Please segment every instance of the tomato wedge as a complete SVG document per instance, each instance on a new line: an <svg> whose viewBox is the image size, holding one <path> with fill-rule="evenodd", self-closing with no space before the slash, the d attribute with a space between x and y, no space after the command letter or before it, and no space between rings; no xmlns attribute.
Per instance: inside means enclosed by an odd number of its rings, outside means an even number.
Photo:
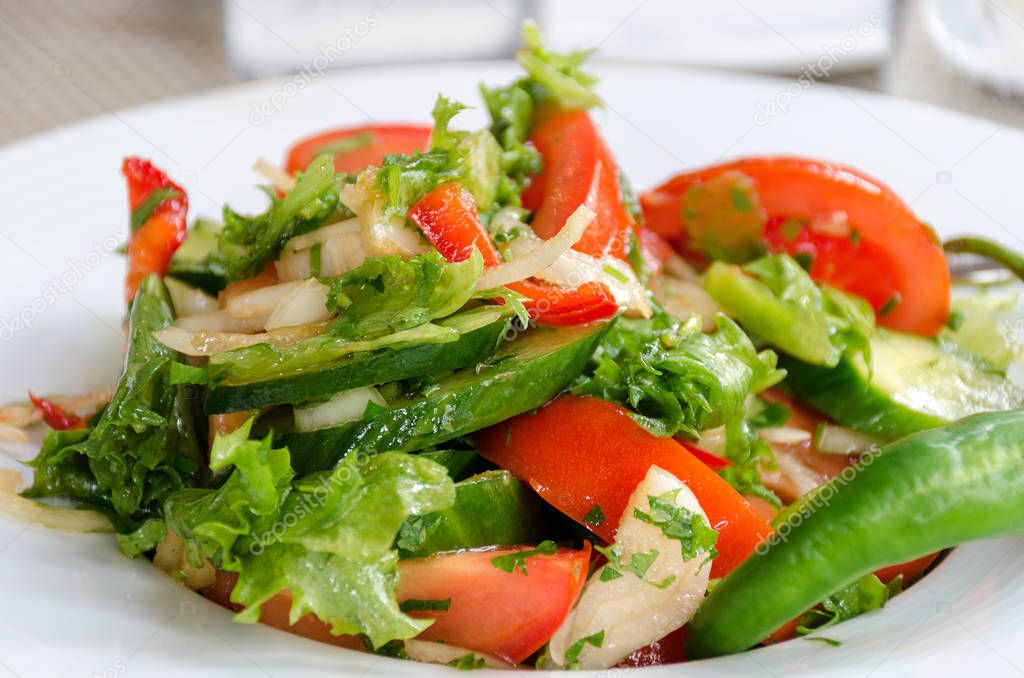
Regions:
<svg viewBox="0 0 1024 678"><path fill-rule="evenodd" d="M608 542L614 541L619 519L627 506L629 497L653 464L675 475L693 491L719 536L716 546L720 555L712 562L711 577L724 576L754 552L757 545L772 532L770 527L733 488L674 439L654 437L633 421L626 409L596 398L561 396L533 414L524 414L485 430L474 438L482 456L528 482L545 500ZM587 519L598 505L604 520Z"/></svg>
<svg viewBox="0 0 1024 678"><path fill-rule="evenodd" d="M537 235L545 239L553 237L563 226L570 215L583 203L595 212L596 216L574 249L598 257L610 254L625 259L632 220L621 197L617 167L595 124L585 111L573 111L555 115L541 123L529 138L543 157L543 169L522 195L523 205L535 212L532 226Z"/></svg>
<svg viewBox="0 0 1024 678"><path fill-rule="evenodd" d="M525 558L526 575L516 568L510 573L496 567L491 560L532 547L518 547L441 554L400 563L398 599L442 600L451 598L448 612L412 612L411 616L435 619L435 623L420 635L420 639L438 641L451 645L494 655L513 664L521 663L546 643L558 628L578 598L588 573L591 545L586 541L583 550L559 549L552 555L540 555Z"/></svg>
<svg viewBox="0 0 1024 678"><path fill-rule="evenodd" d="M466 189L450 182L437 187L414 204L407 215L448 261L463 261L470 256L474 248L480 250L486 267L501 264L501 258L487 231L479 220L475 200ZM618 304L605 285L595 282L587 282L576 288L565 288L529 280L523 280L508 284L509 288L527 297L526 307L533 319L539 323L554 326L578 325L609 318L618 311Z"/></svg>
<svg viewBox="0 0 1024 678"><path fill-rule="evenodd" d="M126 179L133 226L127 249L128 268L125 286L126 303L132 300L142 279L150 274L155 273L162 276L166 273L171 257L186 237L188 201L185 191L148 160L135 157L126 157L122 165L122 172Z"/></svg>
<svg viewBox="0 0 1024 678"><path fill-rule="evenodd" d="M765 239L772 250L808 255L813 261L810 271L813 278L866 298L879 314L879 323L889 328L931 336L940 331L949 316L950 278L944 254L933 233L891 189L859 171L832 163L797 157L751 157L679 175L640 197L647 227L681 246L686 246L686 225L683 216L683 201L688 188L729 171L738 171L752 179L769 220ZM816 228L816 224L833 222L844 213L847 232L836 234L833 229Z"/></svg>
<svg viewBox="0 0 1024 678"><path fill-rule="evenodd" d="M408 124L378 125L371 124L360 126L335 129L304 138L295 143L288 152L285 167L286 171L292 174L303 171L316 156L325 153L334 153L335 171L355 173L372 165L380 165L387 154L408 154L426 149L432 130L430 125Z"/></svg>
<svg viewBox="0 0 1024 678"><path fill-rule="evenodd" d="M436 620L419 638L493 655L514 664L522 662L546 643L558 628L578 598L588 573L591 549L588 541L582 550L559 548L555 553L531 556L524 558L525 574L518 569L508 572L495 566L492 559L533 548L524 546L446 553L399 563L398 600L451 600L448 611L410 611L411 616ZM289 621L291 597L286 591L269 598L261 607L260 622L314 640L355 649L365 649L358 636L332 636L328 625L311 614L304 615L294 626ZM235 573L218 572L216 583L201 592L208 599L236 611L242 608L229 600L238 577Z"/></svg>

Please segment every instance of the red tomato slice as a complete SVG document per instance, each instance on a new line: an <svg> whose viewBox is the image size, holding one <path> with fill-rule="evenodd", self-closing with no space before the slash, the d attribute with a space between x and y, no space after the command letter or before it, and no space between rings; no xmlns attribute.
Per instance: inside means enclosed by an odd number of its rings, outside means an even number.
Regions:
<svg viewBox="0 0 1024 678"><path fill-rule="evenodd" d="M889 566L879 569L875 573L882 582L887 584L898 577L902 575L904 587L919 579L937 559L941 552L937 552L905 563Z"/></svg>
<svg viewBox="0 0 1024 678"><path fill-rule="evenodd" d="M635 651L617 665L620 667L627 668L638 668L685 662L685 626L671 633L662 639Z"/></svg>
<svg viewBox="0 0 1024 678"><path fill-rule="evenodd" d="M464 261L476 247L481 253L486 266L498 265L502 260L477 214L475 201L469 192L456 184L443 184L423 197L410 209L408 216L448 261ZM556 326L577 325L610 318L618 311L618 304L605 285L594 282L585 283L574 289L558 287L543 283L524 280L508 284L509 288L529 298L524 304L532 319L541 324Z"/></svg>
<svg viewBox="0 0 1024 678"><path fill-rule="evenodd" d="M451 600L449 611L411 612L410 616L436 620L419 638L493 655L514 664L520 663L542 647L555 632L577 600L587 576L591 552L590 543L586 542L582 550L559 548L554 554L532 556L525 559L526 575L516 568L510 574L491 563L494 558L533 548L524 546L447 553L399 562L398 600ZM265 602L260 610L260 622L311 639L355 649L365 649L359 637L331 635L328 625L309 613L292 626L289 621L291 596L283 591ZM211 600L236 611L243 608L229 600L238 577L234 573L218 572L216 583L201 593Z"/></svg>
<svg viewBox="0 0 1024 678"><path fill-rule="evenodd" d="M485 430L474 438L483 456L528 482L545 500L608 542L614 541L618 523L632 493L653 464L673 474L692 490L719 536L716 546L720 555L712 562L711 577L723 577L754 552L757 545L771 533L771 528L730 485L673 439L655 437L634 422L626 409L600 399L561 396L533 414L524 414ZM606 518L598 525L587 523L585 519L596 504Z"/></svg>
<svg viewBox="0 0 1024 678"><path fill-rule="evenodd" d="M568 218L580 205L585 204L596 213L596 217L574 248L579 251L599 257L609 254L625 258L632 221L621 198L616 165L596 126L585 111L575 111L558 114L541 123L534 131L530 139L543 157L543 171L534 180L522 196L524 206L535 212L532 226L537 235L545 239L553 237L563 226Z"/></svg>
<svg viewBox="0 0 1024 678"><path fill-rule="evenodd" d="M336 172L356 173L372 165L380 166L386 154L408 154L426 149L432 130L432 126L415 124L401 125L370 125L335 129L304 138L295 143L288 152L285 168L291 174L304 171L316 156L326 152L334 152Z"/></svg>
<svg viewBox="0 0 1024 678"><path fill-rule="evenodd" d="M134 211L142 205L154 190L161 188L172 188L180 195L162 201L150 214L144 223L131 234L127 249L128 268L126 277L125 292L126 303L133 298L142 279L151 274L164 275L169 265L171 257L184 240L187 232L187 221L188 200L184 189L170 180L166 173L152 165L151 161L135 157L128 157L123 160L122 170L127 182L130 209Z"/></svg>
<svg viewBox="0 0 1024 678"><path fill-rule="evenodd" d="M317 641L357 650L366 650L365 645L358 636L348 635L335 636L330 632L330 626L311 614L304 615L294 625L290 623L291 596L287 593L280 593L265 601L260 610L260 622L269 626ZM222 606L237 612L242 610L243 606L230 602L230 596L237 581L237 574L218 570L215 584L199 591L204 597Z"/></svg>
<svg viewBox="0 0 1024 678"><path fill-rule="evenodd" d="M866 298L879 313L879 323L892 329L934 336L946 322L949 310L950 278L944 254L933 233L890 188L856 170L836 164L795 157L751 157L679 175L640 197L648 227L670 240L685 246L686 226L682 216L683 196L691 186L734 169L753 179L762 205L768 214L767 242L773 250L809 254L814 258L810 274L816 279ZM813 223L833 219L837 213L845 213L850 235L835 235L814 230ZM780 225L792 217L806 223L793 237L786 237Z"/></svg>
<svg viewBox="0 0 1024 678"><path fill-rule="evenodd" d="M553 555L526 558L526 575L517 569L510 573L496 567L491 559L532 547L518 547L440 554L426 558L400 562L399 600L416 599L431 600L452 598L448 612L413 612L411 616L435 619L435 623L418 637L491 654L514 664L520 663L542 647L555 632L577 600L587 576L590 557L590 545L587 541L583 550L560 549Z"/></svg>

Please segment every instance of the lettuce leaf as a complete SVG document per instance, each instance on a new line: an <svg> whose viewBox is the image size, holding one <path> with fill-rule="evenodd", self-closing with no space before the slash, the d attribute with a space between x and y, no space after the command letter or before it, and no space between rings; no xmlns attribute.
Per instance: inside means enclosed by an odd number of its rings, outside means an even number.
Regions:
<svg viewBox="0 0 1024 678"><path fill-rule="evenodd" d="M370 339L389 333L413 328L435 319L446 317L456 312L472 298L483 270L483 258L475 249L473 254L463 262L449 263L435 250L407 260L399 256L370 257L359 267L341 276L323 280L330 287L327 308L340 314L330 333L349 339Z"/></svg>
<svg viewBox="0 0 1024 678"><path fill-rule="evenodd" d="M219 468L234 464L234 470L219 489L181 490L166 501L167 525L223 569L239 575L231 600L246 607L235 619L248 623L258 621L260 605L285 588L292 593L291 621L311 612L331 626L333 633L364 633L376 648L392 640L414 637L431 623L406 616L395 600L398 554L392 544L407 518L448 509L455 501L455 488L444 466L422 457L398 453L350 456L332 470L293 480L288 450L271 448L270 439L248 440L250 424L216 441L210 465Z"/></svg>
<svg viewBox="0 0 1024 678"><path fill-rule="evenodd" d="M714 334L702 334L698 318L683 322L661 311L649 320L621 319L608 331L585 372L571 389L574 394L600 397L633 410L635 420L654 435L669 436L680 434L695 438L700 431L721 425L742 416L747 395L766 389L781 380L784 373L776 369L776 355L770 351L758 352L740 328L723 315L716 316L717 330Z"/></svg>
<svg viewBox="0 0 1024 678"><path fill-rule="evenodd" d="M276 259L284 245L290 238L317 228L339 210L340 177L335 174L333 156L327 153L316 157L298 178L294 187L282 199L270 192L271 206L264 212L254 216L241 215L225 205L223 212L224 227L216 232L217 246L202 265L216 272L228 281L240 280L258 274L267 263Z"/></svg>
<svg viewBox="0 0 1024 678"><path fill-rule="evenodd" d="M603 102L594 91L597 78L579 69L594 50L581 50L563 54L550 51L543 45L540 31L534 23L528 22L523 26L524 47L517 52L516 59L529 76L524 84L538 103L551 103L563 109L586 109L603 106Z"/></svg>
<svg viewBox="0 0 1024 678"><path fill-rule="evenodd" d="M110 516L118 532L130 532L158 513L163 500L172 492L195 483L202 460L193 426L194 389L170 384L170 371L177 354L156 340L151 333L170 324L174 318L173 308L163 283L154 275L143 280L132 304L129 319L129 345L123 369L112 400L90 430L49 433L40 454L31 464L35 470L35 481L25 494L31 497L65 497L101 510Z"/></svg>

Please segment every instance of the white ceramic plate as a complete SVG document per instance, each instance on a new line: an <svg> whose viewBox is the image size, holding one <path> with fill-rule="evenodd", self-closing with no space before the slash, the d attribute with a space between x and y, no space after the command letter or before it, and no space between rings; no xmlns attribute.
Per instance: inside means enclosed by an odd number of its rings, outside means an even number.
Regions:
<svg viewBox="0 0 1024 678"><path fill-rule="evenodd" d="M424 120L438 90L476 104L477 81L507 81L512 69L496 63L355 71L312 82L264 82L108 115L0 150L1 176L0 269L0 400L23 398L27 386L42 392L85 390L114 380L124 339L120 329L122 260L111 253L125 235L127 215L119 162L125 154L148 155L182 181L192 198L193 214L216 215L223 200L248 210L261 207L256 176L247 169L257 155L279 160L290 139L319 128L365 120ZM840 160L884 178L944 235L981 232L1021 248L1020 158L1024 156L1024 134L923 106L815 84L809 88L787 81L665 69L605 67L601 91L609 105L600 117L617 157L638 187L646 187L678 170L745 153L802 153ZM0 670L16 676L281 675L449 675L447 670L330 648L267 628L232 624L229 613L175 584L145 562L123 559L109 537L59 534L0 518ZM881 610L831 630L841 648L800 640L732 657L650 670L650 676L774 675L885 676L973 671L976 675L1012 675L1024 668L1024 633L1018 619L1024 604L1024 542L1015 539L972 544L958 549L922 582ZM9 466L35 452L8 444L0 461ZM466 116L466 127L482 121L479 109Z"/></svg>

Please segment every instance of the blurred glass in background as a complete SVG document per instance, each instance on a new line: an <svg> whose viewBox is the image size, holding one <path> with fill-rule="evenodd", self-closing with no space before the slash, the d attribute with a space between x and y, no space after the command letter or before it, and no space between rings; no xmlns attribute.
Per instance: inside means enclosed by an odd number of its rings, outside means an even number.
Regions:
<svg viewBox="0 0 1024 678"><path fill-rule="evenodd" d="M421 0L223 0L39 0L30 3L0 0L0 143L119 108L192 93L245 80L383 64L510 58L520 41L519 27L526 18L536 18L551 48L598 47L594 60L706 67L771 74L882 91L988 117L1004 125L1024 125L1024 0L834 0L826 5L797 0Z"/></svg>

